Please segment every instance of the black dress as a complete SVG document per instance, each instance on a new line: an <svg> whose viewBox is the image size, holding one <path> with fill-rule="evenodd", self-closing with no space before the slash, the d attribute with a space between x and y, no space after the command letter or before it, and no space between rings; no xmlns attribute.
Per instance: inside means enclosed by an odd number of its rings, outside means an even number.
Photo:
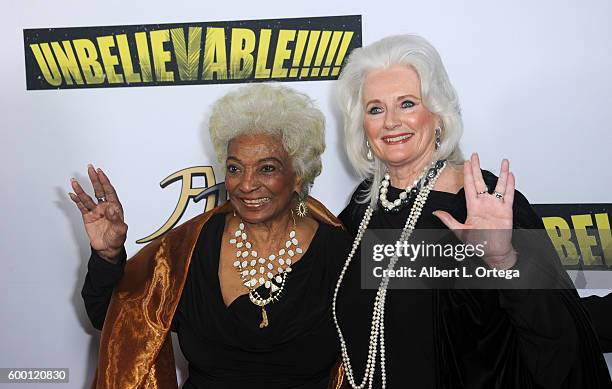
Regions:
<svg viewBox="0 0 612 389"><path fill-rule="evenodd" d="M302 259L293 265L280 300L266 307L270 326L260 330L261 309L251 303L247 295L240 296L226 308L221 294L218 276L218 262L221 240L225 223L225 215L219 214L213 216L203 228L194 252L179 305L173 319L173 330L177 332L181 349L189 364L189 376L183 388L304 388L313 389L326 388L332 367L339 355L337 336L331 318L330 301L339 270L350 244L350 237L343 230L321 223ZM90 257L89 267L82 293L88 314L95 327L101 328L113 288L120 279L125 260L114 266L94 254ZM267 295L262 287L261 294Z"/></svg>
<svg viewBox="0 0 612 389"><path fill-rule="evenodd" d="M388 388L599 388L612 388L606 364L586 313L575 290L473 290L431 289L427 290L388 290L385 308L386 378ZM343 331L356 380L359 384L363 378L367 356L375 291L360 288L360 260L357 254L346 273L338 296L336 309L340 326ZM420 229L438 229L447 228L431 213L436 210L446 210L462 223L467 215L464 192L462 188L457 194L432 191L415 228ZM524 197L517 191L514 202L514 228L543 229L542 223ZM350 232L355 235L368 204L357 203L356 198L369 183L363 182L355 192L349 204L339 216ZM411 205L411 203L397 214L387 213L379 209L372 215L368 228L403 229ZM487 171L482 173L489 188L495 188L496 177ZM380 365L378 361L373 388L381 388ZM392 199L399 197L400 189L390 187L388 196Z"/></svg>

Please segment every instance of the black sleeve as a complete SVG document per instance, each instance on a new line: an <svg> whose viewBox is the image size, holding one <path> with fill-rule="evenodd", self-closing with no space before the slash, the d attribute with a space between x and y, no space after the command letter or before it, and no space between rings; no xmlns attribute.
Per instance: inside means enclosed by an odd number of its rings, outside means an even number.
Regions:
<svg viewBox="0 0 612 389"><path fill-rule="evenodd" d="M81 293L85 306L87 314L94 328L101 330L103 325L114 287L118 284L123 275L124 269L126 263L127 255L124 247L121 252L119 260L115 265L101 258L93 248L88 264L88 270Z"/></svg>
<svg viewBox="0 0 612 389"><path fill-rule="evenodd" d="M612 352L612 293L611 293L603 297L595 296L591 296L583 298L581 300L590 316L592 324L598 336L603 353L608 353Z"/></svg>
<svg viewBox="0 0 612 389"><path fill-rule="evenodd" d="M517 339L522 358L536 383L546 388L561 387L565 379L574 366L577 350L578 335L573 316L570 312L563 295L568 291L559 290L523 290L500 290L499 295L500 305L508 315L517 335ZM518 267L521 271L521 277L527 277L528 282L543 282L536 279L545 276L551 280L545 284L554 282L563 275L555 250L547 245L543 233L544 228L543 224L525 197L518 190L515 194L513 207L514 229L533 229L525 232L530 234L518 237L520 241L516 243L513 233L513 244L518 252Z"/></svg>
<svg viewBox="0 0 612 389"><path fill-rule="evenodd" d="M599 340L602 352L612 352L612 293L604 297L592 296L580 299L589 316L578 320L584 320L584 323L579 323L578 327L589 332L591 327ZM538 229L544 232L545 228L541 218L537 214L524 195L517 191L515 196L514 213L517 220L515 228ZM542 242L546 253L546 258L553 258L557 260L552 264L558 266L552 271L562 276L559 282L565 285L571 290L564 291L568 298L574 300L577 295L573 289L573 284L569 279L549 239L544 239L538 238L538 242ZM580 310L576 310L570 309L570 313L581 316ZM581 338L590 337L588 334L580 334Z"/></svg>
<svg viewBox="0 0 612 389"><path fill-rule="evenodd" d="M517 247L519 267L534 273L537 277L546 278L554 284L553 290L499 290L500 305L507 314L514 327L523 361L537 384L545 388L570 387L584 387L585 382L591 383L589 387L610 387L601 383L609 382L608 373L588 316L580 303L578 295L545 231L542 220L536 213L523 194L516 191L513 205L514 229L519 231L530 230L528 249ZM485 180L490 189L494 183L489 183L485 176ZM544 287L539 282L538 288Z"/></svg>

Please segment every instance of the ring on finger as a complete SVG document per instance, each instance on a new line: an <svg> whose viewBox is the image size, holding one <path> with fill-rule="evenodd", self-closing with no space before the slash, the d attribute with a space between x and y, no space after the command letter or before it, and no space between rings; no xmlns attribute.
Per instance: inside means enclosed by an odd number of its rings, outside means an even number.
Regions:
<svg viewBox="0 0 612 389"><path fill-rule="evenodd" d="M483 190L478 192L477 191L477 195L479 195L483 194L488 193L489 189L487 185L485 183L485 186Z"/></svg>
<svg viewBox="0 0 612 389"><path fill-rule="evenodd" d="M504 195L502 193L495 191L494 194L495 198L499 199L503 199Z"/></svg>
<svg viewBox="0 0 612 389"><path fill-rule="evenodd" d="M104 196L96 196L96 197L98 201L98 203L106 202L106 197Z"/></svg>

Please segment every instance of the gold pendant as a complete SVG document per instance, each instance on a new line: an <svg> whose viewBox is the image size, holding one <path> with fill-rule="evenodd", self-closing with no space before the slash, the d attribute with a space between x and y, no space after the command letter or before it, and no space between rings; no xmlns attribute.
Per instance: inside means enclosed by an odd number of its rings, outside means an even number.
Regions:
<svg viewBox="0 0 612 389"><path fill-rule="evenodd" d="M259 326L260 329L267 327L269 323L268 322L267 313L264 306L262 306L262 321Z"/></svg>

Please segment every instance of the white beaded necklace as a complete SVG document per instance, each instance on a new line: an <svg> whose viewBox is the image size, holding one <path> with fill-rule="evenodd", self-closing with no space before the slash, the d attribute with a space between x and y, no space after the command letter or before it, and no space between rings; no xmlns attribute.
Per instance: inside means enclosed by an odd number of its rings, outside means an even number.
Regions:
<svg viewBox="0 0 612 389"><path fill-rule="evenodd" d="M435 167L437 163L435 160L430 165L425 167L422 172L414 181L411 185L406 186L406 188L399 194L399 198L393 201L389 201L387 198L388 188L390 184L390 175L387 173L385 173L384 178L381 182L381 187L379 191L379 199L382 206L388 211L393 211L403 203L408 201L409 194L412 189L416 190L420 189L419 184L426 176L429 170Z"/></svg>
<svg viewBox="0 0 612 389"><path fill-rule="evenodd" d="M292 270L291 266L293 258L296 254L302 254L303 250L299 246L299 242L296 236L295 225L295 221L293 228L289 233L289 238L285 243L284 247L278 250L278 255L271 254L266 258L260 257L248 240L243 221L241 220L238 228L235 232L229 243L236 246L236 259L233 264L242 279L244 286L248 288L250 301L254 304L262 308L262 321L260 324L260 329L268 326L267 312L264 307L268 304L279 299L285 285L287 276ZM269 296L264 298L256 291L258 286L264 285L270 291ZM276 270L277 274L273 275Z"/></svg>
<svg viewBox="0 0 612 389"><path fill-rule="evenodd" d="M389 277L383 277L377 291L374 302L368 354L364 376L361 384L356 384L345 339L340 328L336 312L336 302L341 283L366 230L373 213L372 207L368 206L361 222L350 252L338 279L334 292L332 304L333 319L340 339L342 358L347 378L351 387L355 389L372 388L376 363L376 357L378 349L378 343L380 339L380 356L382 389L386 388L385 342L384 321L385 304ZM447 163L443 161L441 166L434 177L430 177L428 184L423 186L416 197L399 239L400 243L405 241L411 236L431 190ZM393 256L387 268L392 270L398 260L398 256Z"/></svg>

